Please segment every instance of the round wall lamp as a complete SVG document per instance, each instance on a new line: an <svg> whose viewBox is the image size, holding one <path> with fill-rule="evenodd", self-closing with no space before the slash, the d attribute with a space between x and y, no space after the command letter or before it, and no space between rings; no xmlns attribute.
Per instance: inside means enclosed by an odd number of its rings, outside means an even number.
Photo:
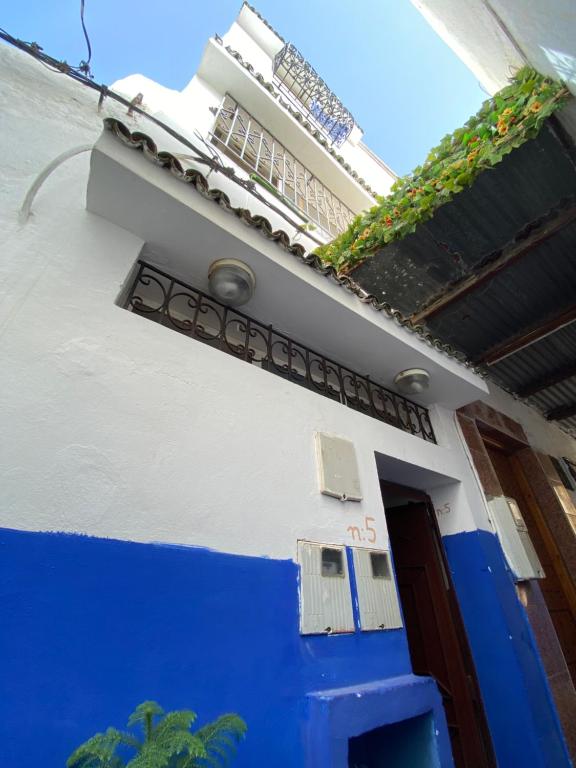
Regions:
<svg viewBox="0 0 576 768"><path fill-rule="evenodd" d="M254 271L243 262L235 259L221 259L212 263L209 268L208 275L210 290L213 296L225 304L236 308L246 303L252 298L255 288L256 281Z"/></svg>
<svg viewBox="0 0 576 768"><path fill-rule="evenodd" d="M410 368L402 371L395 376L394 383L399 391L403 394L410 395L420 394L429 388L430 380L430 375L426 370L419 368Z"/></svg>

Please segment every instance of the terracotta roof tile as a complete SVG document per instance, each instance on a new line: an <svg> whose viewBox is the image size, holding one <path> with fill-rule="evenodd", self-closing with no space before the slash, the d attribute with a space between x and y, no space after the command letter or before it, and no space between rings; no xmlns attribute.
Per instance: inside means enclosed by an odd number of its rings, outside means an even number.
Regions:
<svg viewBox="0 0 576 768"><path fill-rule="evenodd" d="M233 206L227 194L216 188L211 188L205 176L196 169L185 169L179 160L171 153L158 150L156 143L148 136L141 132L130 132L129 128L116 118L105 118L104 123L105 128L126 145L143 153L147 160L166 169L179 180L190 185L204 197L213 201L256 230L267 239L273 241L305 264L326 277L331 279L356 296L360 301L385 314L407 330L416 334L425 342L440 352L446 354L476 372L479 372L461 353L432 335L422 326L413 324L387 302L381 302L374 296L363 290L356 282L346 275L339 275L333 267L325 264L315 255L307 252L301 244L292 243L288 234L282 230L274 230L270 222L265 216L252 214L248 209Z"/></svg>

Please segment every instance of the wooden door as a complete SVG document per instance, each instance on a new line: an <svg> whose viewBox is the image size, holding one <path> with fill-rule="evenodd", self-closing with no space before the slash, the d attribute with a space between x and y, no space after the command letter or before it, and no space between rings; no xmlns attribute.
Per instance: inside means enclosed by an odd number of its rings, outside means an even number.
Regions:
<svg viewBox="0 0 576 768"><path fill-rule="evenodd" d="M411 503L407 505L385 509L398 584L404 615L413 670L417 674L432 676L437 681L444 705L456 768L481 768L494 764L491 746L471 660L441 547L440 539L430 505L426 503Z"/></svg>
<svg viewBox="0 0 576 768"><path fill-rule="evenodd" d="M559 560L560 556L549 537L547 541L542 534L542 526L536 518L541 513L527 497L523 490L523 477L514 457L494 445L486 443L487 450L505 495L514 498L517 502L527 527L531 539L546 575L539 583L563 653L574 684L576 685L576 616L563 584L564 575L561 571Z"/></svg>

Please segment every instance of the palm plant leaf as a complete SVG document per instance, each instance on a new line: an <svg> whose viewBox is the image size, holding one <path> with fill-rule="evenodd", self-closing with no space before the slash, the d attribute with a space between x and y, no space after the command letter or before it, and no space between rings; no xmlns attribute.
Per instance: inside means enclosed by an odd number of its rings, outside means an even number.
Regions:
<svg viewBox="0 0 576 768"><path fill-rule="evenodd" d="M152 737L154 728L153 723L154 717L161 716L165 713L162 708L156 701L145 701L139 705L130 716L128 722L128 727L138 724L142 724L146 742L150 741Z"/></svg>
<svg viewBox="0 0 576 768"><path fill-rule="evenodd" d="M202 741L188 731L177 730L165 733L162 738L155 738L143 745L141 752L127 764L127 768L167 768L174 764L174 758L180 757L184 758L184 764L189 763L194 758L202 758L206 756L206 750Z"/></svg>
<svg viewBox="0 0 576 768"><path fill-rule="evenodd" d="M154 701L146 701L139 704L130 716L128 722L128 726L130 727L139 723L145 722L148 717L160 716L164 714L164 711L158 703Z"/></svg>
<svg viewBox="0 0 576 768"><path fill-rule="evenodd" d="M120 768L123 762L115 754L116 748L122 741L123 734L113 728L108 728L105 733L98 733L79 746L68 759L66 764L67 768Z"/></svg>
<svg viewBox="0 0 576 768"><path fill-rule="evenodd" d="M128 726L142 725L145 740L141 741L131 734L110 728L104 733L98 733L76 749L66 763L67 768L221 768L227 764L235 752L236 746L247 730L245 722L237 714L225 714L192 734L190 728L197 716L192 710L179 710L165 714L159 704L153 701L146 701L139 705L129 718ZM137 753L127 763L115 753L119 746L129 747ZM155 726L153 719L163 717Z"/></svg>
<svg viewBox="0 0 576 768"><path fill-rule="evenodd" d="M120 742L122 745L130 747L137 751L141 750L143 743L132 734L126 731L119 731L121 741Z"/></svg>
<svg viewBox="0 0 576 768"><path fill-rule="evenodd" d="M207 754L205 758L197 763L198 766L210 766L214 768L220 768L226 765L233 755L238 743L243 737L247 730L246 724L242 718L235 714L225 714L198 730L195 735L202 741L206 749Z"/></svg>
<svg viewBox="0 0 576 768"><path fill-rule="evenodd" d="M197 714L190 710L178 710L167 713L157 725L154 732L154 738L163 738L164 735L176 730L185 731L189 731L191 724L196 720Z"/></svg>

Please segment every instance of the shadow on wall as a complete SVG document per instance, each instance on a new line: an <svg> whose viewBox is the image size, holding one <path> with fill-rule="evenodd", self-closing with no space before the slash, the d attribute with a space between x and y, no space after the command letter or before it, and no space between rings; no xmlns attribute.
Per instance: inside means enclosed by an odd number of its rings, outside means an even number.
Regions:
<svg viewBox="0 0 576 768"><path fill-rule="evenodd" d="M379 768L384 765L389 768L436 768L440 765L433 732L433 719L431 714L426 714L397 723L378 728L349 740L348 764L350 768Z"/></svg>

